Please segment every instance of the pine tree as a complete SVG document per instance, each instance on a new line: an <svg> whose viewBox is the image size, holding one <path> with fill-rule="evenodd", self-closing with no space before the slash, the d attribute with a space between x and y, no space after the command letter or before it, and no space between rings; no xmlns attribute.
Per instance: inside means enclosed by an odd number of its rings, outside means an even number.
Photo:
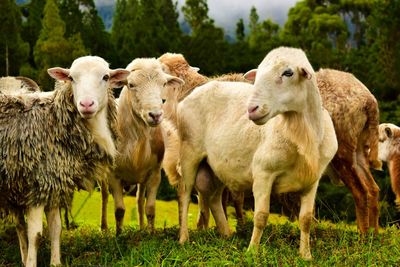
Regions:
<svg viewBox="0 0 400 267"><path fill-rule="evenodd" d="M65 67L69 66L76 57L86 54L86 51L79 35L74 36L70 39L64 38L65 30L65 24L59 14L59 10L54 0L47 0L44 10L44 16L42 22L42 29L40 32L39 38L34 49L34 59L39 71L37 80L44 90L51 90L53 82L47 74L47 69L56 66L61 66Z"/></svg>
<svg viewBox="0 0 400 267"><path fill-rule="evenodd" d="M29 44L25 42L21 39L21 15L17 6L16 5L14 0L2 0L0 3L0 9L2 14L0 17L0 76L14 75L19 75L19 70L23 63L27 60L29 53Z"/></svg>

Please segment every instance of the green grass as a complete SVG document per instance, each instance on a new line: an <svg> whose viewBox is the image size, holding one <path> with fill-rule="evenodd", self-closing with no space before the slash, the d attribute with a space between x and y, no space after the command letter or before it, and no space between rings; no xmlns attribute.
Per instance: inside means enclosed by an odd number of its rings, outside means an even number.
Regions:
<svg viewBox="0 0 400 267"><path fill-rule="evenodd" d="M157 230L153 233L138 230L135 212L135 199L131 197L126 198L127 211L124 230L118 238L115 237L112 202L109 208L109 225L114 227L107 232L103 232L99 230L100 210L100 199L99 194L95 192L75 218L80 227L71 231L64 230L62 236L62 261L67 266L400 266L400 230L394 227L383 229L375 236L371 234L361 238L354 227L343 223L335 224L327 222L321 222L313 227L311 231L311 242L313 258L312 262L307 262L298 257L298 250L300 233L297 222L292 223L280 216L271 216L270 222L263 235L260 248L257 253L246 253L252 230L251 220L242 228L237 231L228 239L221 238L215 230L199 231L194 230L197 213L197 206L191 203L190 240L186 245L178 245L177 204L173 201L169 202L157 201L156 224ZM20 266L19 249L14 227L4 226L0 228L0 266ZM44 230L44 237L41 242L38 258L38 266L48 266L50 254L50 243ZM77 195L72 213L75 215L87 193L83 192ZM230 222L234 225L234 220L230 218ZM250 211L246 213L251 217Z"/></svg>

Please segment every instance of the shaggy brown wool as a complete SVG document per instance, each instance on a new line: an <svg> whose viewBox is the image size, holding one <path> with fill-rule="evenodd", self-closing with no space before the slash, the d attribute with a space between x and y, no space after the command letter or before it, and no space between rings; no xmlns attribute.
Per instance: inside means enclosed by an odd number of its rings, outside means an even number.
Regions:
<svg viewBox="0 0 400 267"><path fill-rule="evenodd" d="M0 213L6 214L24 211L29 207L45 204L45 208L58 207L67 207L71 202L74 189L92 190L96 178L104 177L104 172L108 172L114 166L114 158L103 150L99 145L94 142L86 120L80 116L73 101L72 89L69 83L63 84L59 83L53 93L44 95L38 94L32 95L28 94L15 96L0 94ZM115 141L116 135L116 108L111 89L108 91L108 121Z"/></svg>

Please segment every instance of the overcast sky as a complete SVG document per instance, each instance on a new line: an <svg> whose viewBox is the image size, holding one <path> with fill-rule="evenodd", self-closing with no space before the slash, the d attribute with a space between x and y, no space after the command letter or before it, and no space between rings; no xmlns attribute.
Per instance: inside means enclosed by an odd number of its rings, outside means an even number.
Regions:
<svg viewBox="0 0 400 267"><path fill-rule="evenodd" d="M269 18L273 21L282 25L286 21L288 9L293 6L297 0L208 0L209 15L215 22L217 26L223 27L229 31L235 31L236 23L240 18L244 19L246 26L247 24L251 7L255 6L261 21ZM95 0L97 5L109 5L114 4L117 0ZM178 7L180 12L181 6L184 4L185 0L173 0L174 2L178 1Z"/></svg>

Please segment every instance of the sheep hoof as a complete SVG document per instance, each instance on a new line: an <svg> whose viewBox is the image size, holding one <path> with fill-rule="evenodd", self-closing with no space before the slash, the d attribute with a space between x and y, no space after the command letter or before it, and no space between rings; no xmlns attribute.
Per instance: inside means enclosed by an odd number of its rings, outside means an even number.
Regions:
<svg viewBox="0 0 400 267"><path fill-rule="evenodd" d="M306 261L310 261L312 260L312 256L310 251L303 253L301 253L301 258Z"/></svg>

